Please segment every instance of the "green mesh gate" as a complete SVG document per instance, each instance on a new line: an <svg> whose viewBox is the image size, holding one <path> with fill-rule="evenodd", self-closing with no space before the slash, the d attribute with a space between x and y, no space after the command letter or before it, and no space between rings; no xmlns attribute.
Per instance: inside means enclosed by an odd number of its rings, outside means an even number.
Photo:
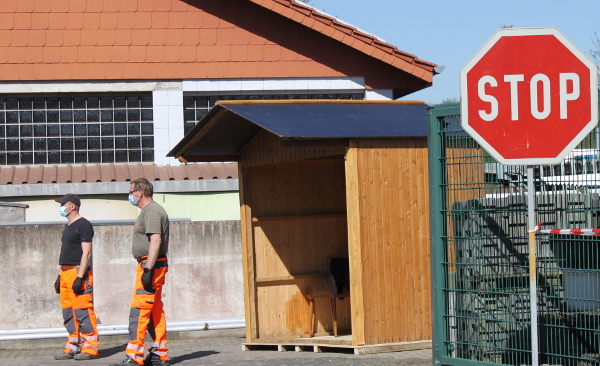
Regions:
<svg viewBox="0 0 600 366"><path fill-rule="evenodd" d="M527 171L525 166L500 166L460 127L459 105L431 107L429 145L431 205L431 226L434 332L434 362L446 365L473 365L490 364L531 365L531 345L527 205ZM537 307L539 364L584 366L599 365L600 309L600 240L593 236L537 234ZM600 181L600 156L595 132L588 136L560 165L535 167L535 202L536 222L544 222L542 229L598 228Z"/></svg>

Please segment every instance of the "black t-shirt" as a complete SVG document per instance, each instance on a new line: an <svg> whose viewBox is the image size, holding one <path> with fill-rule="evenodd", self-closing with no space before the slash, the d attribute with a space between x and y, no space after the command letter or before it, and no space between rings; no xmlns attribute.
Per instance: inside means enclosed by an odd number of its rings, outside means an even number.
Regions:
<svg viewBox="0 0 600 366"><path fill-rule="evenodd" d="M66 226L62 235L62 243L59 261L59 265L80 265L81 258L83 253L81 242L92 242L94 231L91 223L85 218L82 217Z"/></svg>

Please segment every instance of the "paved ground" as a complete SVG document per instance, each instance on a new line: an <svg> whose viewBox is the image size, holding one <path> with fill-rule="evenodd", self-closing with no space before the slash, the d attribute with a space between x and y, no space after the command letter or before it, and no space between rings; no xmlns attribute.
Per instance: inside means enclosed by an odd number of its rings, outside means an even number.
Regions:
<svg viewBox="0 0 600 366"><path fill-rule="evenodd" d="M190 337L186 339L173 340L169 342L171 365L225 365L229 366L250 365L284 366L301 365L327 366L373 365L382 366L393 365L428 366L432 364L431 349L366 355L356 355L352 353L330 352L319 353L309 352L279 352L275 350L264 350L242 351L241 343L245 341L243 333L239 332L217 333L199 338ZM0 366L48 366L71 365L82 366L107 365L118 362L124 357L125 343L117 342L113 340L112 344L101 344L100 357L92 361L53 361L53 355L62 350L53 344L43 343L41 348L32 347L35 342L29 341L22 344L30 349L8 349L0 350ZM20 348L14 344L8 348Z"/></svg>

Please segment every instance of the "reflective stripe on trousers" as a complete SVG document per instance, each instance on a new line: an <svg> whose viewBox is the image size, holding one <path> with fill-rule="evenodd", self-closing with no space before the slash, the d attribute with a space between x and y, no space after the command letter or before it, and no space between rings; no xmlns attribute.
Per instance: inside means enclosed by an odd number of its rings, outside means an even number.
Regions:
<svg viewBox="0 0 600 366"><path fill-rule="evenodd" d="M168 263L166 258L158 258L153 269L152 289L146 289L142 286L141 279L143 272L143 268L145 261L139 263L136 270L136 281L129 319L129 330L130 340L126 350L126 355L141 365L144 358L144 340L147 331L154 341L152 346L149 351L160 356L161 360L168 360L166 344L166 320L163 308L162 297L162 290L165 280L165 276L168 270Z"/></svg>
<svg viewBox="0 0 600 366"><path fill-rule="evenodd" d="M65 328L69 334L64 352L73 354L83 352L97 356L99 339L97 329L97 322L93 304L93 275L91 270L88 271L84 283L84 292L80 295L76 295L72 289L72 285L77 275L78 267L61 271L60 282L60 299Z"/></svg>

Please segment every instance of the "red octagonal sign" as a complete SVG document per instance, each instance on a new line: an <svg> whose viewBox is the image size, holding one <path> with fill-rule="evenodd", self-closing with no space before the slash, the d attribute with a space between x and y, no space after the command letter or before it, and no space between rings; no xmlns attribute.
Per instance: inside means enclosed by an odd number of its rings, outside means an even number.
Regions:
<svg viewBox="0 0 600 366"><path fill-rule="evenodd" d="M500 163L508 165L535 165L559 163L598 123L598 101L597 67L556 28L505 28L496 32L490 39L461 70L461 126L489 153Z"/></svg>

